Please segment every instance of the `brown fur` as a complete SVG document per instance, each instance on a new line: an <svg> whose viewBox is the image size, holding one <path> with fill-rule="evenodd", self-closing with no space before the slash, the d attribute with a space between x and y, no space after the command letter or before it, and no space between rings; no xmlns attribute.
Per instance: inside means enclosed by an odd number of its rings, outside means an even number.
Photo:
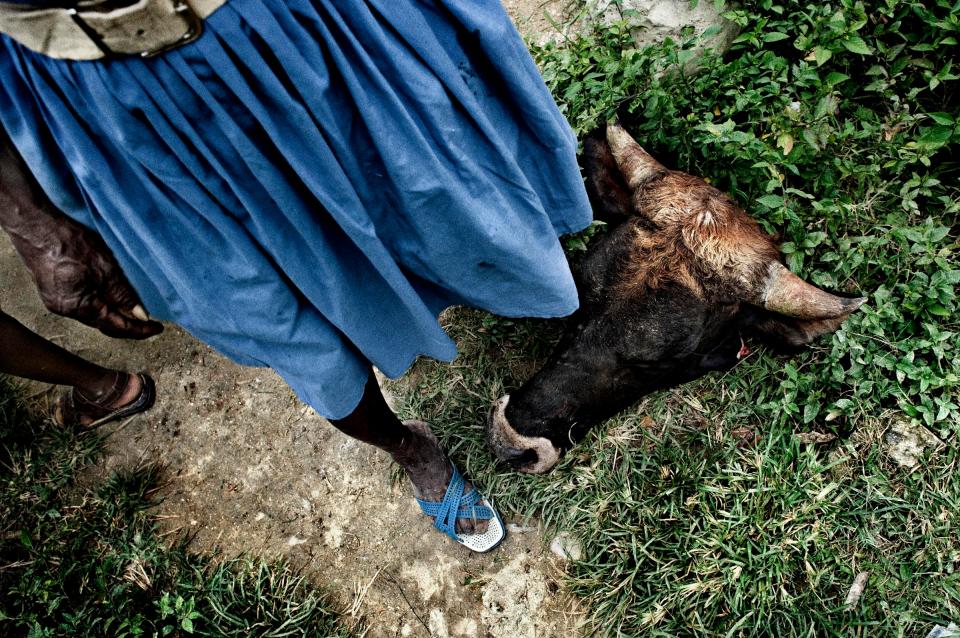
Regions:
<svg viewBox="0 0 960 638"><path fill-rule="evenodd" d="M632 248L622 268L618 284L620 294L635 296L649 293L654 290L661 289L669 283L676 283L688 289L699 297L703 297L703 291L692 269L691 254L678 235L658 232L640 224L635 224Z"/></svg>
<svg viewBox="0 0 960 638"><path fill-rule="evenodd" d="M630 263L624 267L621 289L632 294L661 287L668 281L680 284L699 297L722 302L751 299L753 291L760 289L767 275L767 263L778 258L778 247L771 237L762 231L758 224L724 194L701 179L671 170L660 179L649 182L635 191L633 201L634 209L655 227L649 228L638 225Z"/></svg>
<svg viewBox="0 0 960 638"><path fill-rule="evenodd" d="M666 169L654 161L618 126L609 126L604 137L592 134L584 143L588 191L599 212L612 223L608 234L598 240L578 264L577 281L582 306L548 363L515 393L498 401L488 422L489 440L498 457L525 471L544 472L558 462L560 451L583 436L587 429L647 394L696 379L711 371L730 369L740 357L745 333L767 337L772 342L796 347L836 328L863 300L816 301L829 295L801 282L780 263L777 242L729 198L699 178ZM824 311L833 304L839 309L831 315ZM794 311L790 316L776 315L783 309ZM811 302L817 312L807 312Z"/></svg>

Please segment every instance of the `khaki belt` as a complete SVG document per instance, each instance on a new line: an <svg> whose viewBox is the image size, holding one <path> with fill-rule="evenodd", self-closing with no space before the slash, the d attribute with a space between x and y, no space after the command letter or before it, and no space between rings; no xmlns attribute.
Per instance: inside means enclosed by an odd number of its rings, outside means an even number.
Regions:
<svg viewBox="0 0 960 638"><path fill-rule="evenodd" d="M136 0L133 4L110 10L103 10L104 3L81 3L72 8L39 8L17 3L0 2L0 31L29 49L54 58L76 60L92 60L130 56L150 57L193 41L202 34L204 19L224 4L226 0Z"/></svg>

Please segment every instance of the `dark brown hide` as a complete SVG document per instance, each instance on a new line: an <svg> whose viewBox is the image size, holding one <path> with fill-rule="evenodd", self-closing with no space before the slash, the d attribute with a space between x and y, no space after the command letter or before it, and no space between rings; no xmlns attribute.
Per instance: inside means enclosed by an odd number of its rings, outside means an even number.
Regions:
<svg viewBox="0 0 960 638"><path fill-rule="evenodd" d="M534 377L511 395L501 398L488 423L490 443L498 457L525 471L548 471L563 450L580 439L590 426L615 414L648 393L692 380L710 371L729 368L737 362L743 337L753 335L794 348L836 328L865 300L836 297L798 279L780 263L777 242L727 196L699 178L663 168L619 127L609 127L604 137L587 138L583 155L592 203L612 228L594 244L576 272L581 305L550 360Z"/></svg>

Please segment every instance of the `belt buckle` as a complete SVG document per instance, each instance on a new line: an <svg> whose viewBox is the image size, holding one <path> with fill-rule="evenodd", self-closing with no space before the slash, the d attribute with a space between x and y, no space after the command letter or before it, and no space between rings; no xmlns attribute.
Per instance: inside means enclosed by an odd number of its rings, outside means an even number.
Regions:
<svg viewBox="0 0 960 638"><path fill-rule="evenodd" d="M116 58L134 56L139 56L143 58L151 58L194 41L203 34L203 20L192 8L186 0L171 0L173 8L177 16L184 22L186 30L179 38L171 42L144 51L133 53L122 53L114 51L105 43L101 35L83 17L84 11L75 7L68 8L68 14L77 25L103 53L105 58Z"/></svg>

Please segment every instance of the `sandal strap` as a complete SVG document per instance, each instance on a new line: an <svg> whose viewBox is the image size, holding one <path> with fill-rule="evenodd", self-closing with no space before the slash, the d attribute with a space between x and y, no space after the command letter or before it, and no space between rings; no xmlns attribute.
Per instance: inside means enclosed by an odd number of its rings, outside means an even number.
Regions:
<svg viewBox="0 0 960 638"><path fill-rule="evenodd" d="M472 491L464 493L459 502L460 502L458 514L458 518L470 518L478 520L488 520L494 517L492 509L479 503L483 500L483 497L477 489L473 489Z"/></svg>
<svg viewBox="0 0 960 638"><path fill-rule="evenodd" d="M78 400L73 388L61 394L55 405L54 420L61 426L72 427L95 428L108 422L127 417L145 411L153 405L155 400L155 384L152 378L143 372L134 374L141 386L140 391L136 397L122 405L110 408L91 401L85 397L81 397L83 401ZM103 401L117 401L108 397L115 392L111 390ZM127 384L131 380L128 375ZM87 418L87 422L82 421Z"/></svg>
<svg viewBox="0 0 960 638"><path fill-rule="evenodd" d="M106 407L121 397L129 382L129 375L125 372L117 371L111 389L96 401L90 399L86 397L78 390L75 387L72 392L74 404L74 408L84 409L88 412L92 410L97 411L98 415L107 414L112 410Z"/></svg>
<svg viewBox="0 0 960 638"><path fill-rule="evenodd" d="M459 540L455 530L457 518L484 520L493 519L494 513L490 508L477 504L482 498L476 489L465 494L465 481L455 466L452 466L452 475L444 496L443 500L439 502L430 502L416 499L422 510L426 515L434 517L434 527L454 539Z"/></svg>
<svg viewBox="0 0 960 638"><path fill-rule="evenodd" d="M458 508L457 514L457 518L484 520L488 520L493 518L493 510L487 506L481 505L474 505L472 506L462 506ZM438 502L428 502L416 499L424 514L433 517L437 517L441 511L442 503Z"/></svg>

